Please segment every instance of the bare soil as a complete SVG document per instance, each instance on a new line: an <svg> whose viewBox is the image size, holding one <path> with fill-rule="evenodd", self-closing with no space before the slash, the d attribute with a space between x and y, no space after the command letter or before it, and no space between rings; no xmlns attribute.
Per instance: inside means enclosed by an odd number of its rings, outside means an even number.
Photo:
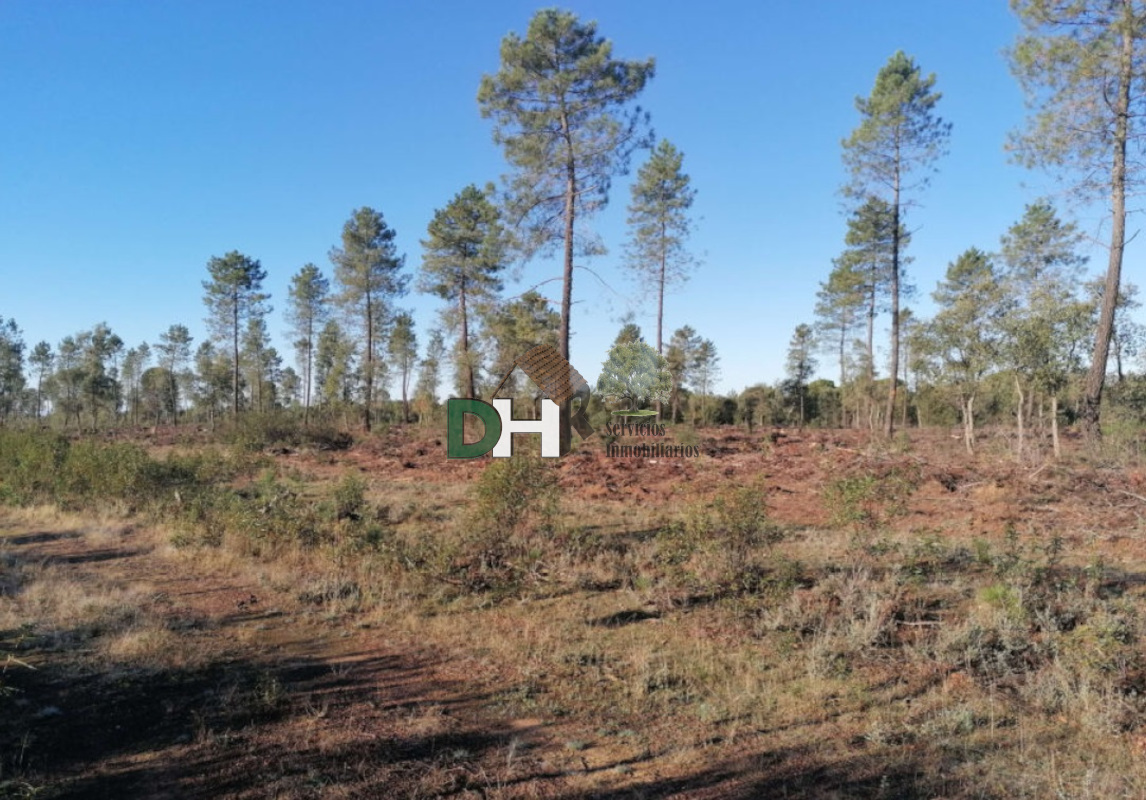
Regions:
<svg viewBox="0 0 1146 800"><path fill-rule="evenodd" d="M601 709L522 702L524 685L554 686L563 676L532 674L503 647L478 648L432 624L332 608L293 587L276 584L241 563L173 552L161 531L45 513L0 513L0 567L13 573L30 566L62 583L118 588L143 587L138 610L171 643L146 659L111 659L97 645L101 633L32 627L0 630L0 653L9 652L35 670L11 662L0 681L16 693L0 700L0 797L290 798L515 797L548 798L916 797L925 776L936 763L924 745L905 742L894 757L870 744L866 717L822 707L804 721L717 735L707 728L681 732L679 713L637 720ZM729 486L761 485L771 517L794 531L830 525L823 487L841 476L890 469L914 470L919 482L905 513L888 523L897 531L930 533L951 540L1000 542L1008 526L1020 525L1025 537L1059 535L1080 562L1101 553L1111 572L1140 594L1146 573L1146 469L1102 466L1073 456L1065 464L1015 463L997 452L968 458L944 432L913 433L910 450L872 450L863 434L834 431L700 432L701 458L609 459L594 445L562 459L559 468L565 496L598 517L638 506L665 515ZM489 460L447 461L442 440L430 432L394 430L342 452L279 452L280 465L325 480L355 469L381 487L408 485L453 504ZM567 617L612 636L652 641L669 625L681 626L676 634L718 643L739 635L703 609L675 617L619 589L556 599ZM966 675L888 663L881 678L870 672L868 708L907 702L931 692L957 698ZM618 679L588 655L577 667L606 685ZM1126 753L1139 753L1145 740L1129 734ZM519 635L491 624L485 636ZM7 594L18 603L22 585L11 585Z"/></svg>

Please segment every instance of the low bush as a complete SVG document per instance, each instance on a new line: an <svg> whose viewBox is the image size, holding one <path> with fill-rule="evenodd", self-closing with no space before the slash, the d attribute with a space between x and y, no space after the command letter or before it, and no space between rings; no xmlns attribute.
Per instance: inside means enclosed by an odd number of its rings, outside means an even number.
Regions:
<svg viewBox="0 0 1146 800"><path fill-rule="evenodd" d="M541 562L552 549L553 542L543 537L553 534L558 508L557 474L551 465L536 456L516 455L512 458L494 460L484 471L473 488L471 509L465 520L460 568L466 584L473 588L512 591L528 577L537 575Z"/></svg>
<svg viewBox="0 0 1146 800"><path fill-rule="evenodd" d="M346 450L353 444L353 438L349 433L324 420L314 421L305 426L295 415L278 412L262 414L248 414L241 416L224 430L221 437L223 441L241 450L255 452L276 448L298 448L307 447L320 450Z"/></svg>
<svg viewBox="0 0 1146 800"><path fill-rule="evenodd" d="M899 466L879 472L871 472L843 477L829 483L824 490L824 501L833 525L850 528L857 534L873 532L887 525L891 520L904 514L910 497L921 481L918 470Z"/></svg>

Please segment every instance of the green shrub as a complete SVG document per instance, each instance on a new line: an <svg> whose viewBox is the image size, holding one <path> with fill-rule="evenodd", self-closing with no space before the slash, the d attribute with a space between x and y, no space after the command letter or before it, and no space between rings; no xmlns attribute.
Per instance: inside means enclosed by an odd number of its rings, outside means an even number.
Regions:
<svg viewBox="0 0 1146 800"><path fill-rule="evenodd" d="M367 505L365 497L365 493L367 486L366 481L358 474L347 472L335 487L332 495L333 509L333 515L336 520L348 520L359 521L364 518Z"/></svg>
<svg viewBox="0 0 1146 800"><path fill-rule="evenodd" d="M856 533L873 531L888 524L890 520L906 513L908 500L920 481L919 470L896 466L882 473L868 473L843 477L828 484L824 492L824 499L833 525L852 528Z"/></svg>
<svg viewBox="0 0 1146 800"><path fill-rule="evenodd" d="M660 528L656 535L656 560L664 567L675 568L684 565L709 541L709 535L712 525L712 520L706 505L699 503L695 503L686 507L681 516Z"/></svg>
<svg viewBox="0 0 1146 800"><path fill-rule="evenodd" d="M474 506L470 520L477 527L491 530L506 536L518 534L529 524L536 530L550 530L557 512L557 475L551 465L541 459L529 456L519 455L506 459L495 459L484 471L478 480L473 492Z"/></svg>
<svg viewBox="0 0 1146 800"><path fill-rule="evenodd" d="M32 431L0 430L0 497L9 504L24 505L53 500L56 493L56 483L66 461L70 448L70 442L62 435L46 432Z"/></svg>
<svg viewBox="0 0 1146 800"><path fill-rule="evenodd" d="M243 414L229 424L222 434L222 440L245 452L257 452L272 448L292 448L311 447L322 450L344 450L349 448L353 441L351 435L326 421L316 421L304 426L300 419L290 414L279 412L262 414L252 413Z"/></svg>
<svg viewBox="0 0 1146 800"><path fill-rule="evenodd" d="M538 534L553 532L558 510L557 475L552 466L540 458L517 454L510 459L495 459L483 472L473 489L472 508L465 521L463 569L470 588L485 588L512 592L529 574L534 574L544 554L552 549L552 542L541 539Z"/></svg>
<svg viewBox="0 0 1146 800"><path fill-rule="evenodd" d="M742 487L722 493L713 501L716 514L714 533L717 543L724 551L728 560L728 567L735 580L748 564L750 552L759 545L775 543L780 537L779 530L768 521L763 490L759 487Z"/></svg>

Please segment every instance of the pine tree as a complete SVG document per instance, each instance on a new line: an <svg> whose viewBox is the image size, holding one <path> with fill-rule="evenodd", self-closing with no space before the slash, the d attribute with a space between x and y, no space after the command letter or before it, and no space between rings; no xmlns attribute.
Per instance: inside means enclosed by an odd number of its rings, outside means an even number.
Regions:
<svg viewBox="0 0 1146 800"><path fill-rule="evenodd" d="M123 364L122 381L126 396L128 416L132 425L139 425L139 412L141 404L141 386L142 376L148 367L151 356L151 348L146 342L142 342L138 347L128 349L124 357Z"/></svg>
<svg viewBox="0 0 1146 800"><path fill-rule="evenodd" d="M159 365L165 368L168 376L173 382L170 388L170 393L174 410L174 421L178 422L179 402L179 383L185 365L191 356L191 346L193 339L187 327L179 324L173 324L164 332L160 334L159 341L155 348L159 355Z"/></svg>
<svg viewBox="0 0 1146 800"><path fill-rule="evenodd" d="M890 207L891 259L889 294L891 317L891 374L884 426L884 434L889 438L893 431L897 385L894 376L898 374L900 288L903 241L903 220L907 194L925 185L937 159L943 154L951 126L936 116L934 109L942 95L934 91L935 75L924 77L912 58L898 51L879 72L869 98L856 98L856 106L861 116L861 123L843 143L845 164L852 177L845 190L850 196L865 199L874 195L882 197Z"/></svg>
<svg viewBox="0 0 1146 800"><path fill-rule="evenodd" d="M201 413L205 412L213 430L217 417L226 410L227 398L233 385L233 365L227 353L216 348L211 341L203 341L197 349L194 361L194 393L196 405Z"/></svg>
<svg viewBox="0 0 1146 800"><path fill-rule="evenodd" d="M815 309L817 340L838 358L841 400L838 424L842 427L846 425L847 405L842 398L848 384L849 374L848 370L849 360L847 349L852 332L864 307L864 273L857 269L853 259L842 258L833 261L833 268L827 280L820 284ZM855 412L855 420L859 418L858 407Z"/></svg>
<svg viewBox="0 0 1146 800"><path fill-rule="evenodd" d="M265 319L261 317L250 318L243 336L242 362L247 372L247 384L251 395L250 404L262 414L275 404L275 389L281 366L281 358L270 342L270 338Z"/></svg>
<svg viewBox="0 0 1146 800"><path fill-rule="evenodd" d="M820 283L815 310L817 320L818 340L838 355L840 386L844 385L848 378L847 371L846 346L864 303L863 275L849 263L841 259L833 261L833 268L827 280Z"/></svg>
<svg viewBox="0 0 1146 800"><path fill-rule="evenodd" d="M313 368L316 342L319 332L329 315L329 283L315 264L307 263L292 277L287 302L287 319L292 327L293 341L301 374L300 381L305 425L309 424L309 418L313 384Z"/></svg>
<svg viewBox="0 0 1146 800"><path fill-rule="evenodd" d="M82 365L82 351L74 336L69 335L63 338L57 348L57 369L52 383L55 405L61 412L65 429L74 416L77 427L82 424L80 415L83 407L82 395L85 372Z"/></svg>
<svg viewBox="0 0 1146 800"><path fill-rule="evenodd" d="M292 367L288 366L281 370L279 378L279 390L277 396L278 401L283 407L292 408L298 403L301 393L301 380L297 372Z"/></svg>
<svg viewBox="0 0 1146 800"><path fill-rule="evenodd" d="M2 424L17 410L19 401L24 389L25 379L23 368L25 345L21 331L14 319L5 320L0 316L0 424Z"/></svg>
<svg viewBox="0 0 1146 800"><path fill-rule="evenodd" d="M37 421L41 418L43 397L45 386L45 381L51 372L55 359L51 346L47 341L41 341L35 345L28 359L29 363L36 371L35 417Z"/></svg>
<svg viewBox="0 0 1146 800"><path fill-rule="evenodd" d="M614 341L614 346L622 344L629 344L643 341L643 336L640 327L636 324L632 322L626 322L622 327Z"/></svg>
<svg viewBox="0 0 1146 800"><path fill-rule="evenodd" d="M662 331L666 288L683 281L696 261L685 247L693 226L688 214L695 196L689 176L682 171L683 154L666 140L661 140L646 163L638 171L636 180L632 186L632 199L628 208L629 241L627 246L626 263L642 279L651 279L657 298L657 323L656 346L658 354L663 354Z"/></svg>
<svg viewBox="0 0 1146 800"><path fill-rule="evenodd" d="M403 409L403 422L410 423L409 405L409 395L410 383L417 358L417 338L415 333L413 317L404 311L396 316L388 341L388 353L397 372L401 393Z"/></svg>
<svg viewBox="0 0 1146 800"><path fill-rule="evenodd" d="M666 354L666 364L672 383L670 399L671 403L671 420L676 423L680 412L680 396L685 384L691 384L696 364L696 357L701 341L695 330L688 326L684 326L673 333Z"/></svg>
<svg viewBox="0 0 1146 800"><path fill-rule="evenodd" d="M422 241L424 252L422 269L418 284L419 291L431 293L456 306L445 316L447 326L459 331L456 363L463 377L463 397L476 398L476 354L471 352L472 322L482 308L493 302L503 287L499 275L506 266L508 239L497 208L490 201L491 187L483 191L471 185L466 187L444 208L437 211L428 226L428 238Z"/></svg>
<svg viewBox="0 0 1146 800"><path fill-rule="evenodd" d="M158 426L165 415L173 419L176 413L174 388L176 384L174 375L166 368L162 366L154 366L143 372L140 383L141 387L140 395L143 412L153 418L154 425Z"/></svg>
<svg viewBox="0 0 1146 800"><path fill-rule="evenodd" d="M321 401L324 405L352 402L352 389L354 349L352 344L337 321L332 319L327 321L319 335L316 347L315 366L315 381L320 393Z"/></svg>
<svg viewBox="0 0 1146 800"><path fill-rule="evenodd" d="M98 428L101 409L108 409L114 414L118 409L120 394L118 371L115 364L123 348L123 343L119 336L113 333L107 323L100 322L90 330L79 333L76 337L75 344L79 351L80 384L82 388L82 402L86 404L91 417L93 428Z"/></svg>
<svg viewBox="0 0 1146 800"><path fill-rule="evenodd" d="M1128 148L1141 149L1144 133L1141 123L1146 109L1146 7L1138 0L1012 0L1011 4L1025 30L1010 53L1010 63L1033 112L1025 131L1013 135L1011 146L1017 160L1029 167L1046 168L1076 179L1074 187L1086 201L1109 196L1111 224L1105 285L1081 410L1084 434L1092 440L1100 437L1101 402L1114 327L1126 238L1126 194L1141 180L1137 163L1128 158Z"/></svg>
<svg viewBox="0 0 1146 800"><path fill-rule="evenodd" d="M791 388L797 398L799 427L803 427L805 423L807 388L808 382L814 372L817 365L814 355L815 339L812 327L806 324L801 324L796 327L788 349L786 364L786 370Z"/></svg>
<svg viewBox="0 0 1146 800"><path fill-rule="evenodd" d="M580 248L581 255L599 250L593 239L578 235L578 222L606 204L612 176L625 173L633 149L648 145L648 117L638 108L626 108L654 74L654 61L623 61L612 58L612 43L597 35L596 23L581 23L574 14L554 9L543 9L534 15L524 39L512 32L501 41L501 66L497 74L483 76L477 98L483 116L494 120L494 136L514 171L508 182L509 219L522 233L521 242L527 255L560 243L564 252L559 352L569 360L574 259ZM571 442L571 403L566 403L562 413L561 452L567 452Z"/></svg>
<svg viewBox="0 0 1146 800"><path fill-rule="evenodd" d="M618 341L610 350L607 359L603 364L596 389L603 396L617 398L627 403L627 411L638 411L637 406L643 401L659 401L668 399L672 386L665 359L642 340Z"/></svg>
<svg viewBox="0 0 1146 800"><path fill-rule="evenodd" d="M708 424L707 403L712 384L719 375L719 358L714 343L708 339L701 339L696 346L692 371L694 386L699 392L701 396L701 424Z"/></svg>
<svg viewBox="0 0 1146 800"><path fill-rule="evenodd" d="M1003 354L1012 371L1016 394L1017 456L1023 458L1026 438L1025 418L1029 418L1028 404L1036 391L1045 392L1052 399L1052 437L1056 456L1059 452L1057 421L1058 398L1076 364L1073 355L1077 338L1069 334L1080 313L1090 316L1075 297L1075 288L1086 259L1077 253L1082 238L1074 224L1061 221L1052 205L1045 200L1026 206L1023 218L1011 226L1001 241L1001 256L1005 269L1001 277L1014 305L1000 323L1004 333Z"/></svg>
<svg viewBox="0 0 1146 800"><path fill-rule="evenodd" d="M520 389L517 382L519 372L511 372L516 359L536 345L545 344L557 347L560 317L551 307L550 303L535 290L529 290L516 299L496 305L487 317L484 325L494 345L494 356L490 371L494 380L499 381L508 374L503 390L516 397Z"/></svg>
<svg viewBox="0 0 1146 800"><path fill-rule="evenodd" d="M212 257L207 266L211 280L203 282L204 300L209 312L207 323L216 340L231 347L232 387L232 413L238 415L240 401L240 340L249 320L264 316L272 310L265 304L270 295L262 292L262 283L267 275L258 260L252 259L234 250L222 257Z"/></svg>
<svg viewBox="0 0 1146 800"><path fill-rule="evenodd" d="M902 223L897 233L892 228L895 221L894 209L877 196L868 196L849 218L845 242L847 249L840 259L845 269L855 272L865 300L866 321L867 377L869 384L874 381L874 325L877 315L889 307L893 284L897 285L901 296L910 293L902 272L909 260L902 254L911 239ZM892 273L897 260L894 252L897 245L899 249L900 278L895 279Z"/></svg>
<svg viewBox="0 0 1146 800"><path fill-rule="evenodd" d="M419 363L419 371L415 391L415 404L420 424L426 422L435 408L441 377L441 368L445 354L445 346L443 334L440 330L433 328L430 332L424 357Z"/></svg>
<svg viewBox="0 0 1146 800"><path fill-rule="evenodd" d="M408 277L400 273L406 257L398 255L395 243L395 231L387 225L381 213L364 206L354 211L342 230L342 247L331 249L330 258L335 267L334 277L338 292L335 299L363 331L361 364L364 387L364 429L370 431L375 382L382 382L384 365L377 352L390 323L390 309L392 301L406 293Z"/></svg>
<svg viewBox="0 0 1146 800"><path fill-rule="evenodd" d="M932 295L939 309L931 326L942 376L955 390L963 422L965 448L973 454L975 441L975 403L983 377L999 363L1002 341L999 322L1009 311L1007 295L1001 288L1000 277L990 256L976 248L970 248L949 265L944 279Z"/></svg>

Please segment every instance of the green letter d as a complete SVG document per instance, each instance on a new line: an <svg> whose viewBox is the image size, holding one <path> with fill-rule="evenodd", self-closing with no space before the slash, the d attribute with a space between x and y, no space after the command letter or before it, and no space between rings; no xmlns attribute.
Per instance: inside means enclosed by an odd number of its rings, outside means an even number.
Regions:
<svg viewBox="0 0 1146 800"><path fill-rule="evenodd" d="M474 458L488 453L500 439L502 430L501 417L493 406L483 401L472 399L450 398L447 402L447 454L449 458ZM484 433L480 440L468 444L464 442L464 418L468 413L477 417L484 423Z"/></svg>

